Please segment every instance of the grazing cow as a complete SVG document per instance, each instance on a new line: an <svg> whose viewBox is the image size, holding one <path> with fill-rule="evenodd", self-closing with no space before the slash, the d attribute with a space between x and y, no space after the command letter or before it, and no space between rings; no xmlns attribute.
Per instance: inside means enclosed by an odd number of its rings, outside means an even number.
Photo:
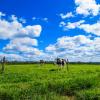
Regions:
<svg viewBox="0 0 100 100"><path fill-rule="evenodd" d="M60 68L62 68L62 59L58 58L56 60L55 58L55 63L58 67L60 71Z"/></svg>
<svg viewBox="0 0 100 100"><path fill-rule="evenodd" d="M61 62L62 66L63 67L64 67L66 63L66 60L64 59L62 59L62 64Z"/></svg>
<svg viewBox="0 0 100 100"><path fill-rule="evenodd" d="M56 64L60 66L62 65L62 60L59 58L56 59Z"/></svg>
<svg viewBox="0 0 100 100"><path fill-rule="evenodd" d="M40 65L44 65L45 63L45 61L44 60L40 60Z"/></svg>
<svg viewBox="0 0 100 100"><path fill-rule="evenodd" d="M58 58L56 60L56 64L60 67L62 68L63 67L66 65L67 65L67 71L68 69L68 58L67 60Z"/></svg>

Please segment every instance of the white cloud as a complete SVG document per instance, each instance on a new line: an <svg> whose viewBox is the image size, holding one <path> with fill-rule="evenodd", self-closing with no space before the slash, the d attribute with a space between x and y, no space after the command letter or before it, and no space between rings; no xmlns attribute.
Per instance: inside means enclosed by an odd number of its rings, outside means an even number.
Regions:
<svg viewBox="0 0 100 100"><path fill-rule="evenodd" d="M74 17L73 13L71 12L70 12L66 14L61 13L60 16L63 20L64 19Z"/></svg>
<svg viewBox="0 0 100 100"><path fill-rule="evenodd" d="M86 21L82 20L79 20L81 21L70 23L72 22L64 23L66 22L62 22L59 24L61 25L59 26L64 28L64 30L70 29L74 29L78 27L83 23Z"/></svg>
<svg viewBox="0 0 100 100"><path fill-rule="evenodd" d="M82 29L88 33L90 33L94 34L98 36L100 36L100 21L99 21L96 23L91 25L89 24L82 24L79 26L77 27L81 29Z"/></svg>
<svg viewBox="0 0 100 100"><path fill-rule="evenodd" d="M48 18L46 17L42 18L38 17L33 17L32 20L35 21L33 20L40 21L48 22Z"/></svg>
<svg viewBox="0 0 100 100"><path fill-rule="evenodd" d="M52 44L47 47L46 48L46 52L47 50L48 54L53 56L54 57L61 57L67 59L65 58L69 58L70 61L82 61L86 62L90 61L95 62L95 61L100 62L100 38L97 38L97 37L93 39L90 39L87 35L87 37L83 35L80 35L71 37L65 36L57 39L57 42L54 44Z"/></svg>
<svg viewBox="0 0 100 100"><path fill-rule="evenodd" d="M62 27L63 27L64 30L73 29L74 29L78 28L83 30L87 33L90 33L95 35L100 36L100 21L95 22L97 23L91 24L87 24L83 23L86 21L82 20L79 20L81 21L70 23L72 22L68 22L67 25L65 22L61 22L59 26Z"/></svg>
<svg viewBox="0 0 100 100"><path fill-rule="evenodd" d="M11 61L24 61L24 57L20 55L16 54L12 54L0 53L0 59L5 56L6 58L6 60Z"/></svg>
<svg viewBox="0 0 100 100"><path fill-rule="evenodd" d="M16 37L27 36L32 37L36 37L40 36L41 30L42 32L42 27L39 25L29 25L25 26L20 22L19 22L17 17L13 15L11 17L12 21L8 21L4 19L0 19L0 39L10 39Z"/></svg>
<svg viewBox="0 0 100 100"><path fill-rule="evenodd" d="M38 18L34 17L33 16L32 20L36 20Z"/></svg>
<svg viewBox="0 0 100 100"><path fill-rule="evenodd" d="M30 41L29 39L28 42L27 41L26 42L24 41L23 43L22 39L16 39L11 41L11 40L9 44L8 43L6 47L3 48L3 50L5 53L16 53L16 54L20 54L23 55L23 54L29 54L29 55L40 55L41 54L41 51L34 47L32 46L37 45L35 44L36 40L35 41L33 40ZM30 44L31 41L33 42L33 44ZM18 40L20 41L18 42ZM20 43L19 43L20 42Z"/></svg>
<svg viewBox="0 0 100 100"><path fill-rule="evenodd" d="M23 18L19 18L19 21L24 24L25 22L26 24L26 20Z"/></svg>
<svg viewBox="0 0 100 100"><path fill-rule="evenodd" d="M21 17L21 18L16 17L15 15L11 15L10 19L13 21L19 21L19 22L24 24L25 22L26 24L26 20L25 19Z"/></svg>
<svg viewBox="0 0 100 100"><path fill-rule="evenodd" d="M3 16L7 15L1 12L0 13L0 18Z"/></svg>
<svg viewBox="0 0 100 100"><path fill-rule="evenodd" d="M46 22L48 22L48 18L43 18L42 20Z"/></svg>
<svg viewBox="0 0 100 100"><path fill-rule="evenodd" d="M11 18L9 18L13 21L17 21L18 19L15 15L11 15Z"/></svg>
<svg viewBox="0 0 100 100"><path fill-rule="evenodd" d="M42 27L39 25L32 25L34 26L28 25L30 26L26 26L25 29L23 29L26 33L34 37L39 37L42 30Z"/></svg>
<svg viewBox="0 0 100 100"><path fill-rule="evenodd" d="M5 56L6 58L6 60L11 61L38 61L38 60L43 58L44 59L45 58L45 54L41 51L35 48L30 48L32 49L25 47L21 49L22 53L20 53L20 54L15 51L13 52L14 51L10 52L3 52L5 53L1 52L0 53L0 59ZM26 49L27 51L27 52L25 51ZM31 50L31 54L30 52ZM29 50L30 51L28 51L28 50Z"/></svg>
<svg viewBox="0 0 100 100"><path fill-rule="evenodd" d="M96 0L75 0L76 7L75 11L76 9L76 14L80 14L85 16L86 18L88 15L92 15L94 17L100 14L100 4L97 4ZM59 25L61 28L62 26L64 30L73 29L79 28L80 29L84 30L85 32L94 34L98 36L100 36L100 28L99 30L100 25L100 21L97 21L97 23L91 24L85 24L86 22L85 18L84 20L82 20L75 22L69 22L61 21ZM63 13L62 15L61 15L63 19L65 16L63 18Z"/></svg>
<svg viewBox="0 0 100 100"><path fill-rule="evenodd" d="M68 23L65 27L69 29L74 29L81 25L81 24L85 22L84 20L79 20L81 21L75 22L74 23L68 22Z"/></svg>
<svg viewBox="0 0 100 100"><path fill-rule="evenodd" d="M9 21L8 20L3 18L1 19L0 20L0 39L6 40L7 39L9 40L9 44L8 42L4 48L3 46L3 49L1 51L0 56L7 56L5 57L9 60L17 60L21 61L28 60L33 60L33 58L39 56L43 54L42 51L35 47L38 46L38 42L36 38L35 40L35 37L39 37L42 30L42 29L41 25L28 25L28 23L26 27L24 24L25 22L26 24L26 20L22 19L24 18L19 18L14 15L11 15Z"/></svg>
<svg viewBox="0 0 100 100"><path fill-rule="evenodd" d="M36 39L32 39L28 37L23 37L25 38L15 38L12 40L10 42L7 46L8 48L12 46L24 45L31 46L37 46L38 44L37 40Z"/></svg>
<svg viewBox="0 0 100 100"><path fill-rule="evenodd" d="M77 7L76 8L76 12L77 14L81 14L85 16L91 15L95 16L99 14L100 10L100 4L97 4L95 0L75 0L75 3Z"/></svg>
<svg viewBox="0 0 100 100"><path fill-rule="evenodd" d="M46 47L46 50L49 51L55 51L56 49L57 48L53 45L48 45L50 46Z"/></svg>
<svg viewBox="0 0 100 100"><path fill-rule="evenodd" d="M89 23L89 25L86 18L86 20L81 17L80 18L82 18L82 20L80 19L80 21L73 22L69 22L66 20L60 22L59 26L64 28L62 29L65 31L71 29L81 29L85 31L83 32L89 33L89 36L81 35L71 37L65 36L58 39L57 38L57 42L54 44L48 45L50 46L46 47L51 49L46 49L49 54L49 52L52 53L54 56L55 54L60 57L68 58L72 61L84 61L89 62L87 61L97 62L95 61L100 62L100 48L99 50L100 46L100 23L99 19L96 23L92 24ZM95 0L75 0L76 7L75 11L76 9L76 14L79 14L84 16L84 18L88 16L92 17L93 18L98 15L100 14L100 4L97 4ZM63 20L65 16L61 15L62 17ZM92 19L91 22L92 20L96 21L96 19ZM94 37L95 34L98 37ZM90 35L91 33L91 37Z"/></svg>
<svg viewBox="0 0 100 100"><path fill-rule="evenodd" d="M61 23L60 21L59 27L63 27L67 25L66 24L63 20Z"/></svg>

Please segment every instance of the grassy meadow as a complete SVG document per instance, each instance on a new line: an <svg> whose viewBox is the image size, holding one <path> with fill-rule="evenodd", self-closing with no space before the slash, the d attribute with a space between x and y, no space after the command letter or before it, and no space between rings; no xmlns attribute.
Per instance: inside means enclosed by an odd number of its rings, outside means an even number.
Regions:
<svg viewBox="0 0 100 100"><path fill-rule="evenodd" d="M58 69L58 67L52 64L46 64L42 66L41 66L38 64L8 64L10 65L6 65L4 73L1 73L0 76L0 100L100 100L100 65L90 64L70 64L69 66L69 70L68 72L66 67L62 69Z"/></svg>

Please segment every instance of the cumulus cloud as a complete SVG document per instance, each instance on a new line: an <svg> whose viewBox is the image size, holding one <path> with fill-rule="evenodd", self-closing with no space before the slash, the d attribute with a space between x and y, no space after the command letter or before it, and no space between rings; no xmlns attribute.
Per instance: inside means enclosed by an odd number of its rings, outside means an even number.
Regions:
<svg viewBox="0 0 100 100"><path fill-rule="evenodd" d="M84 62L93 61L99 61L100 63L100 60L96 58L99 58L100 56L99 51L100 53L99 49L100 45L100 38L98 38L90 39L90 38L83 35L79 35L77 36L70 37L66 36L62 37L57 39L57 42L54 44L52 44L47 47L46 46L46 51L50 54L51 54L56 57L61 57L66 59L67 58L68 58L72 61L86 61Z"/></svg>
<svg viewBox="0 0 100 100"><path fill-rule="evenodd" d="M62 19L71 18L71 17L75 17L77 14L82 15L85 17L89 16L93 16L94 17L100 14L100 4L97 3L96 0L74 0L75 2L76 8L75 6L75 11L70 12L66 14L61 13L60 16Z"/></svg>
<svg viewBox="0 0 100 100"><path fill-rule="evenodd" d="M52 52L56 50L56 47L54 45L50 45L44 49L46 49L46 51L50 52L48 51L52 51Z"/></svg>
<svg viewBox="0 0 100 100"><path fill-rule="evenodd" d="M84 20L80 20L80 21L72 23L70 22L68 22L67 26L64 26L69 29L70 27L70 29L74 29L81 25L81 24L85 22Z"/></svg>
<svg viewBox="0 0 100 100"><path fill-rule="evenodd" d="M48 22L48 17L47 19L46 17L42 19L43 21Z"/></svg>
<svg viewBox="0 0 100 100"><path fill-rule="evenodd" d="M36 48L34 48L30 46L22 45L24 46L21 45L20 45L13 47L12 45L12 49L10 46L10 48L8 47L4 48L3 52L0 53L0 59L5 56L7 60L12 61L16 60L17 61L39 61L37 60L44 58L42 57L46 58L43 56L45 54L40 50Z"/></svg>
<svg viewBox="0 0 100 100"><path fill-rule="evenodd" d="M36 39L24 38L17 38L12 40L11 40L9 44L8 44L3 48L4 56L6 56L7 59L11 59L10 55L9 57L10 53L12 55L18 55L17 56L16 58L18 57L19 54L19 57L22 57L23 58L22 61L27 60L28 61L29 60L33 60L34 57L38 57L42 55L44 53L42 51L35 47L33 46L37 46L37 40ZM13 59L14 58L15 59L13 56L12 56L12 61ZM17 60L18 60L20 59L16 59Z"/></svg>
<svg viewBox="0 0 100 100"><path fill-rule="evenodd" d="M26 36L36 37L40 36L41 30L42 32L42 27L39 25L29 25L25 26L20 22L17 20L17 16L16 18L13 14L12 17L11 15L12 21L8 21L4 19L0 19L0 39L9 39L13 38L17 36L17 37Z"/></svg>
<svg viewBox="0 0 100 100"><path fill-rule="evenodd" d="M83 20L79 20L81 21L71 23L71 22L66 23L64 22L60 22L60 27L63 27L64 29L65 30L70 29L74 29L78 27L83 23L86 21Z"/></svg>
<svg viewBox="0 0 100 100"><path fill-rule="evenodd" d="M61 13L60 16L63 20L64 19L74 17L73 13L71 12L70 12L66 14Z"/></svg>
<svg viewBox="0 0 100 100"><path fill-rule="evenodd" d="M82 24L78 26L78 28L83 29L85 32L94 34L98 36L100 36L100 21L97 21L99 22L89 25L91 24Z"/></svg>
<svg viewBox="0 0 100 100"><path fill-rule="evenodd" d="M81 14L85 16L91 15L96 16L99 14L100 10L100 4L97 4L95 0L75 0L75 3L77 7L76 8L76 12L77 14Z"/></svg>
<svg viewBox="0 0 100 100"><path fill-rule="evenodd" d="M32 20L35 21L33 20L40 21L48 22L48 18L46 17L42 18L38 17L33 17Z"/></svg>
<svg viewBox="0 0 100 100"><path fill-rule="evenodd" d="M63 20L61 23L60 21L59 27L63 27L67 25L66 24Z"/></svg>
<svg viewBox="0 0 100 100"><path fill-rule="evenodd" d="M66 36L59 38L55 44L52 44L50 45L46 48L47 52L53 53L54 51L57 55L58 56L63 57L67 58L66 57L70 58L70 60L75 61L95 61L100 62L100 48L99 50L100 46L100 22L97 18L97 20L98 21L91 24L90 25L89 20L87 21L87 17L85 20L85 16L86 18L88 15L88 19L90 19L91 16L92 18L92 20L96 21L96 19L93 19L96 18L100 13L100 4L97 4L96 0L75 0L76 7L74 12L76 17L81 19L78 21L74 21L74 20L71 22L66 21L68 20L64 20L60 22L59 26L63 28L64 31L73 29L75 33L76 29L80 29L84 31L86 33L91 34L91 36L80 35L71 37ZM78 14L83 16L78 17L80 16L77 17ZM61 15L62 17L64 16L62 15ZM95 37L93 36L96 35ZM83 19L84 16L84 20ZM94 37L91 37L92 36Z"/></svg>
<svg viewBox="0 0 100 100"><path fill-rule="evenodd" d="M42 55L42 51L35 47L38 46L38 42L37 39L34 38L39 37L42 30L42 29L41 25L28 25L28 23L25 27L24 23L26 23L26 20L22 19L24 18L19 18L14 15L11 15L9 20L5 19L4 18L0 19L0 39L5 40L9 40L9 42L5 45L7 46L3 47L2 52L1 51L0 56L5 56L7 59L12 60L27 60L31 59L32 61L32 57L28 55L38 56ZM1 13L2 15L3 17L3 13Z"/></svg>
<svg viewBox="0 0 100 100"><path fill-rule="evenodd" d="M100 21L95 22L97 23L91 24L85 24L85 21L83 20L79 20L81 21L70 23L72 22L68 22L67 25L65 22L61 22L60 25L61 28L62 26L64 30L73 29L74 29L78 28L83 30L87 33L90 33L95 35L100 36Z"/></svg>
<svg viewBox="0 0 100 100"><path fill-rule="evenodd" d="M23 37L25 38L15 38L12 40L11 40L9 44L7 44L6 48L12 48L12 47L21 45L24 46L22 45L33 46L37 46L38 45L38 41L36 39L32 39L28 37Z"/></svg>
<svg viewBox="0 0 100 100"><path fill-rule="evenodd" d="M13 21L18 21L22 23L26 23L26 20L25 19L21 17L21 18L16 17L18 16L12 15L11 15L10 19Z"/></svg>
<svg viewBox="0 0 100 100"><path fill-rule="evenodd" d="M36 20L38 18L34 17L33 16L32 20Z"/></svg>
<svg viewBox="0 0 100 100"><path fill-rule="evenodd" d="M0 13L0 18L3 16L7 15L1 12Z"/></svg>
<svg viewBox="0 0 100 100"><path fill-rule="evenodd" d="M31 46L23 45L19 44L21 45L16 45L8 44L7 46L3 48L4 51L8 53L15 53L28 54L39 55L41 53L38 49Z"/></svg>
<svg viewBox="0 0 100 100"><path fill-rule="evenodd" d="M20 56L22 55L14 54L10 54L4 53L0 53L0 59L5 56L6 58L6 60L11 61L24 61L24 57Z"/></svg>
<svg viewBox="0 0 100 100"><path fill-rule="evenodd" d="M93 17L93 18L98 15L100 14L100 4L97 4L96 0L75 0L76 7L75 11L76 9L76 14L80 14L86 17L89 15L92 15ZM75 28L83 29L85 32L94 34L98 36L100 36L100 30L99 29L100 25L100 21L97 21L97 23L91 24L83 24L87 22L84 18L84 21L83 19L81 20L80 18L80 21L74 22L69 22L61 21L59 25L61 28L62 26L64 30L71 29L77 29ZM61 15L62 17L63 19L63 14Z"/></svg>

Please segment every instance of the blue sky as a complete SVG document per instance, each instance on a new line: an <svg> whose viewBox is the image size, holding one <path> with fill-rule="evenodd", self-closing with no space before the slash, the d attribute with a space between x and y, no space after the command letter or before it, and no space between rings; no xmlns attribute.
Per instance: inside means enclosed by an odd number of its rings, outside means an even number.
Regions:
<svg viewBox="0 0 100 100"><path fill-rule="evenodd" d="M43 59L48 60L52 60L57 57L59 57L67 59L67 58L71 61L83 61L100 62L100 28L99 30L100 24L100 1L98 0L83 0L85 1L79 0L27 0L0 0L0 57L5 56L9 60L38 60Z"/></svg>
<svg viewBox="0 0 100 100"><path fill-rule="evenodd" d="M74 4L74 2L64 0L60 1L56 0L55 1L45 0L44 1L38 0L11 0L9 1L5 0L1 0L0 3L0 10L5 13L9 16L12 15L12 14L17 16L18 17L22 17L26 19L28 24L33 25L38 24L42 25L43 29L43 31L40 38L39 39L40 41L44 41L45 42L45 46L47 46L47 43L54 42L58 36L62 36L62 33L65 34L67 33L63 32L61 31L63 30L59 29L59 23L61 19L58 15L61 13L62 13L62 11L66 13L68 11L73 10ZM40 19L44 18L48 18L49 20L49 22L47 23L41 20L36 20L32 21L32 19L33 17L40 18ZM49 41L47 37L49 37L49 36L53 38L50 39ZM55 35L55 36L52 37L53 36L51 35ZM66 4L68 3L69 5Z"/></svg>

